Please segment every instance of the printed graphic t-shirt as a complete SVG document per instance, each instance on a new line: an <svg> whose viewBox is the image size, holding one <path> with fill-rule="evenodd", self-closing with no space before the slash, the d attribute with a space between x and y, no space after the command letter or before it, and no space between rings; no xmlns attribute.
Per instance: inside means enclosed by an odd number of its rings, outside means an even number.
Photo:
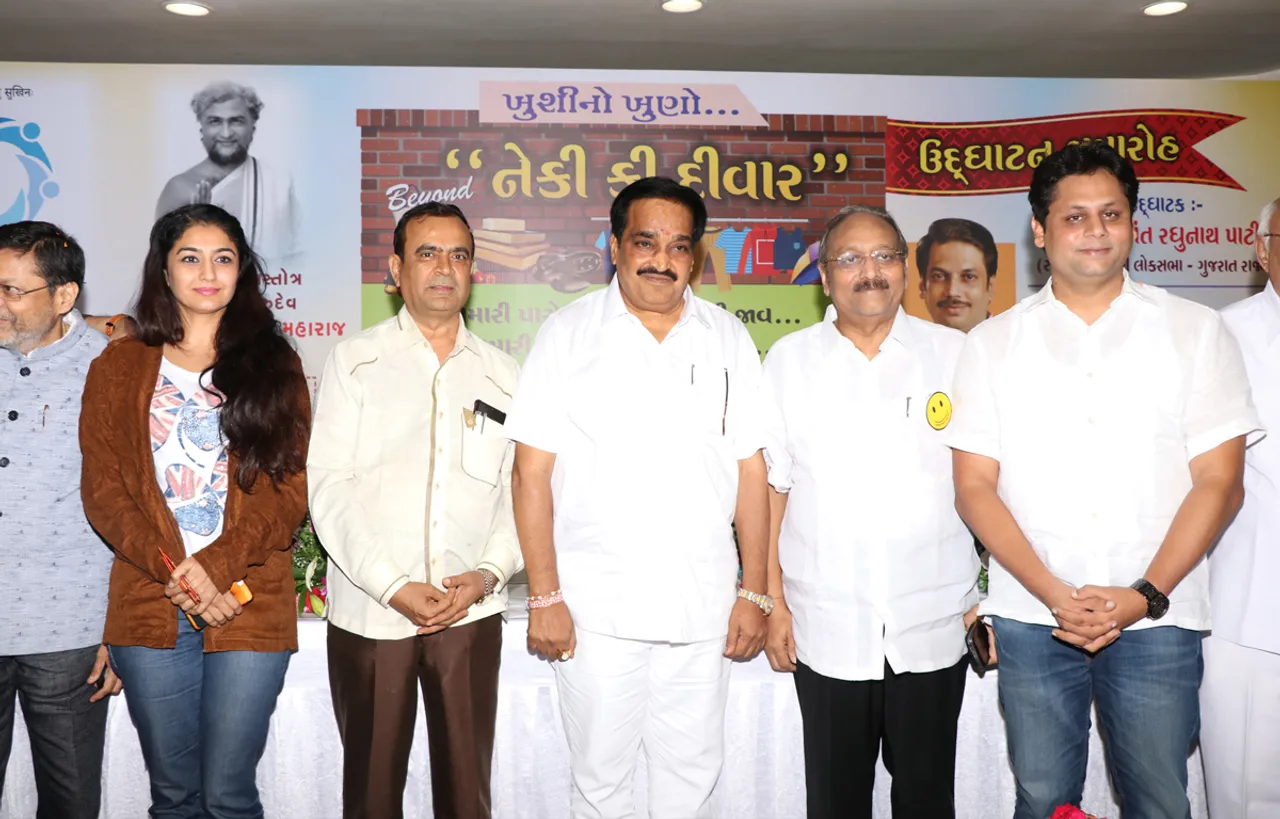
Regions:
<svg viewBox="0 0 1280 819"><path fill-rule="evenodd" d="M228 482L226 442L221 432L219 413L220 397L211 384L211 375L186 371L163 358L150 407L150 439L158 484L182 534L187 554L192 555L217 539L222 532Z"/></svg>

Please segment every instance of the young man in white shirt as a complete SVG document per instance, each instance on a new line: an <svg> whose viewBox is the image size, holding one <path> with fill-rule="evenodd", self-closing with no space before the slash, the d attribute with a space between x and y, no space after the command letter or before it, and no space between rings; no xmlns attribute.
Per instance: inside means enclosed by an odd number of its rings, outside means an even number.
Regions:
<svg viewBox="0 0 1280 819"><path fill-rule="evenodd" d="M724 717L731 659L749 659L762 648L771 601L765 596L768 541L768 510L759 355L744 325L729 313L693 295L688 286L707 216L701 196L669 179L651 176L620 191L611 208L611 253L617 269L612 284L556 312L543 326L525 367L506 432L517 442L513 487L516 519L530 583L529 649L555 661L561 709L569 745L572 786L570 812L575 819L618 819L635 815L632 778L642 745L648 761L649 814L656 819L705 818L724 758ZM735 553L731 524L736 523L738 546ZM741 556L742 586L736 585Z"/></svg>
<svg viewBox="0 0 1280 819"><path fill-rule="evenodd" d="M1245 497L1243 507L1210 556L1210 576L1214 620L1212 633L1204 642L1205 668L1201 692L1202 725L1201 744L1210 814L1215 819L1267 819L1280 815L1280 673L1280 599L1274 590L1280 571L1280 434L1280 347L1280 202L1279 198L1262 209L1256 243L1257 261L1269 276L1263 292L1222 310L1224 320L1240 343L1254 399L1268 436L1246 451L1244 479Z"/></svg>
<svg viewBox="0 0 1280 819"><path fill-rule="evenodd" d="M907 282L907 244L894 219L881 209L850 205L831 218L820 245L819 262L823 288L831 303L822 322L777 341L765 359L765 382L778 420L766 453L771 489L770 593L775 600L766 651L775 670L793 672L802 715L809 819L871 819L875 765L882 749L892 781L892 813L900 819L952 819L957 724L967 675L963 615L977 600L978 561L970 533L955 511L948 433L952 374L965 339L961 331L907 316L901 306Z"/></svg>
<svg viewBox="0 0 1280 819"><path fill-rule="evenodd" d="M1187 756L1198 730L1202 632L1210 627L1206 553L1241 503L1245 437L1259 429L1238 345L1215 311L1129 279L1124 266L1133 244L1133 214L1139 186L1132 165L1101 143L1062 148L1035 169L1030 190L1035 243L1045 250L1054 275L1041 291L972 330L957 366L952 440L958 511L992 554L989 594L981 609L994 623L1000 658L998 681L1017 793L1015 819L1042 819L1063 803L1080 804L1085 774L1091 703L1095 701L1125 819L1189 819Z"/></svg>
<svg viewBox="0 0 1280 819"><path fill-rule="evenodd" d="M432 202L412 208L398 221L389 268L405 302L399 314L336 346L327 362L318 394L307 468L312 521L336 571L330 574L328 662L334 708L344 749L343 817L401 817L420 684L426 709L435 815L468 819L486 819L491 815L490 780L506 582L523 567L509 498L513 448L503 430L519 374L516 360L470 333L460 317L470 292L474 244L469 226L457 206Z"/></svg>

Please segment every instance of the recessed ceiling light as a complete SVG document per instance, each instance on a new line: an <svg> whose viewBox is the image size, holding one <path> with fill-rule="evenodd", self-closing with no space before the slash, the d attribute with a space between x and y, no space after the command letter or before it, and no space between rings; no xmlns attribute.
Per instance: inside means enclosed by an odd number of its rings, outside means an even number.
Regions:
<svg viewBox="0 0 1280 819"><path fill-rule="evenodd" d="M664 0L661 7L666 11L676 13L685 13L697 11L703 7L703 0Z"/></svg>
<svg viewBox="0 0 1280 819"><path fill-rule="evenodd" d="M199 17L208 15L211 10L209 7L197 2L166 2L163 7L167 11L182 16Z"/></svg>
<svg viewBox="0 0 1280 819"><path fill-rule="evenodd" d="M1149 16L1166 16L1182 12L1188 7L1188 3L1181 0L1168 0L1161 2L1153 2L1143 8L1143 13Z"/></svg>

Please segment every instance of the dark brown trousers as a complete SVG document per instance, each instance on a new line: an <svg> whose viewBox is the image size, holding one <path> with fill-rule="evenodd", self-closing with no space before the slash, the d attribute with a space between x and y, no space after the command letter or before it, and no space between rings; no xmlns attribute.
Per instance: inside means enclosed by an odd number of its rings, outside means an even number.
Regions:
<svg viewBox="0 0 1280 819"><path fill-rule="evenodd" d="M327 635L328 666L333 706L344 751L343 819L402 819L404 791L417 711L416 683L420 686L426 711L434 814L437 819L491 819L490 779L497 709L502 617L496 615L434 634L397 640L368 639L329 625Z"/></svg>

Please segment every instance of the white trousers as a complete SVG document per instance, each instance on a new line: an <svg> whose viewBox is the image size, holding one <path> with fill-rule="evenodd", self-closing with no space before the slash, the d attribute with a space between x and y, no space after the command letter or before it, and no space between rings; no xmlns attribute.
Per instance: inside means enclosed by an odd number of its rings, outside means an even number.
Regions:
<svg viewBox="0 0 1280 819"><path fill-rule="evenodd" d="M1280 655L1243 646L1210 636L1203 643L1205 669L1200 693L1201 707L1200 743L1204 768L1210 819L1274 819L1280 816Z"/></svg>
<svg viewBox="0 0 1280 819"><path fill-rule="evenodd" d="M724 760L724 723L728 689L730 661L723 657L725 638L685 645L621 639L578 629L574 659L555 663L561 710L569 748L571 783L570 816L574 819L629 819L638 815L632 785L641 747L646 755L648 781L648 806L650 819L698 819L709 816L711 794L719 778Z"/></svg>

